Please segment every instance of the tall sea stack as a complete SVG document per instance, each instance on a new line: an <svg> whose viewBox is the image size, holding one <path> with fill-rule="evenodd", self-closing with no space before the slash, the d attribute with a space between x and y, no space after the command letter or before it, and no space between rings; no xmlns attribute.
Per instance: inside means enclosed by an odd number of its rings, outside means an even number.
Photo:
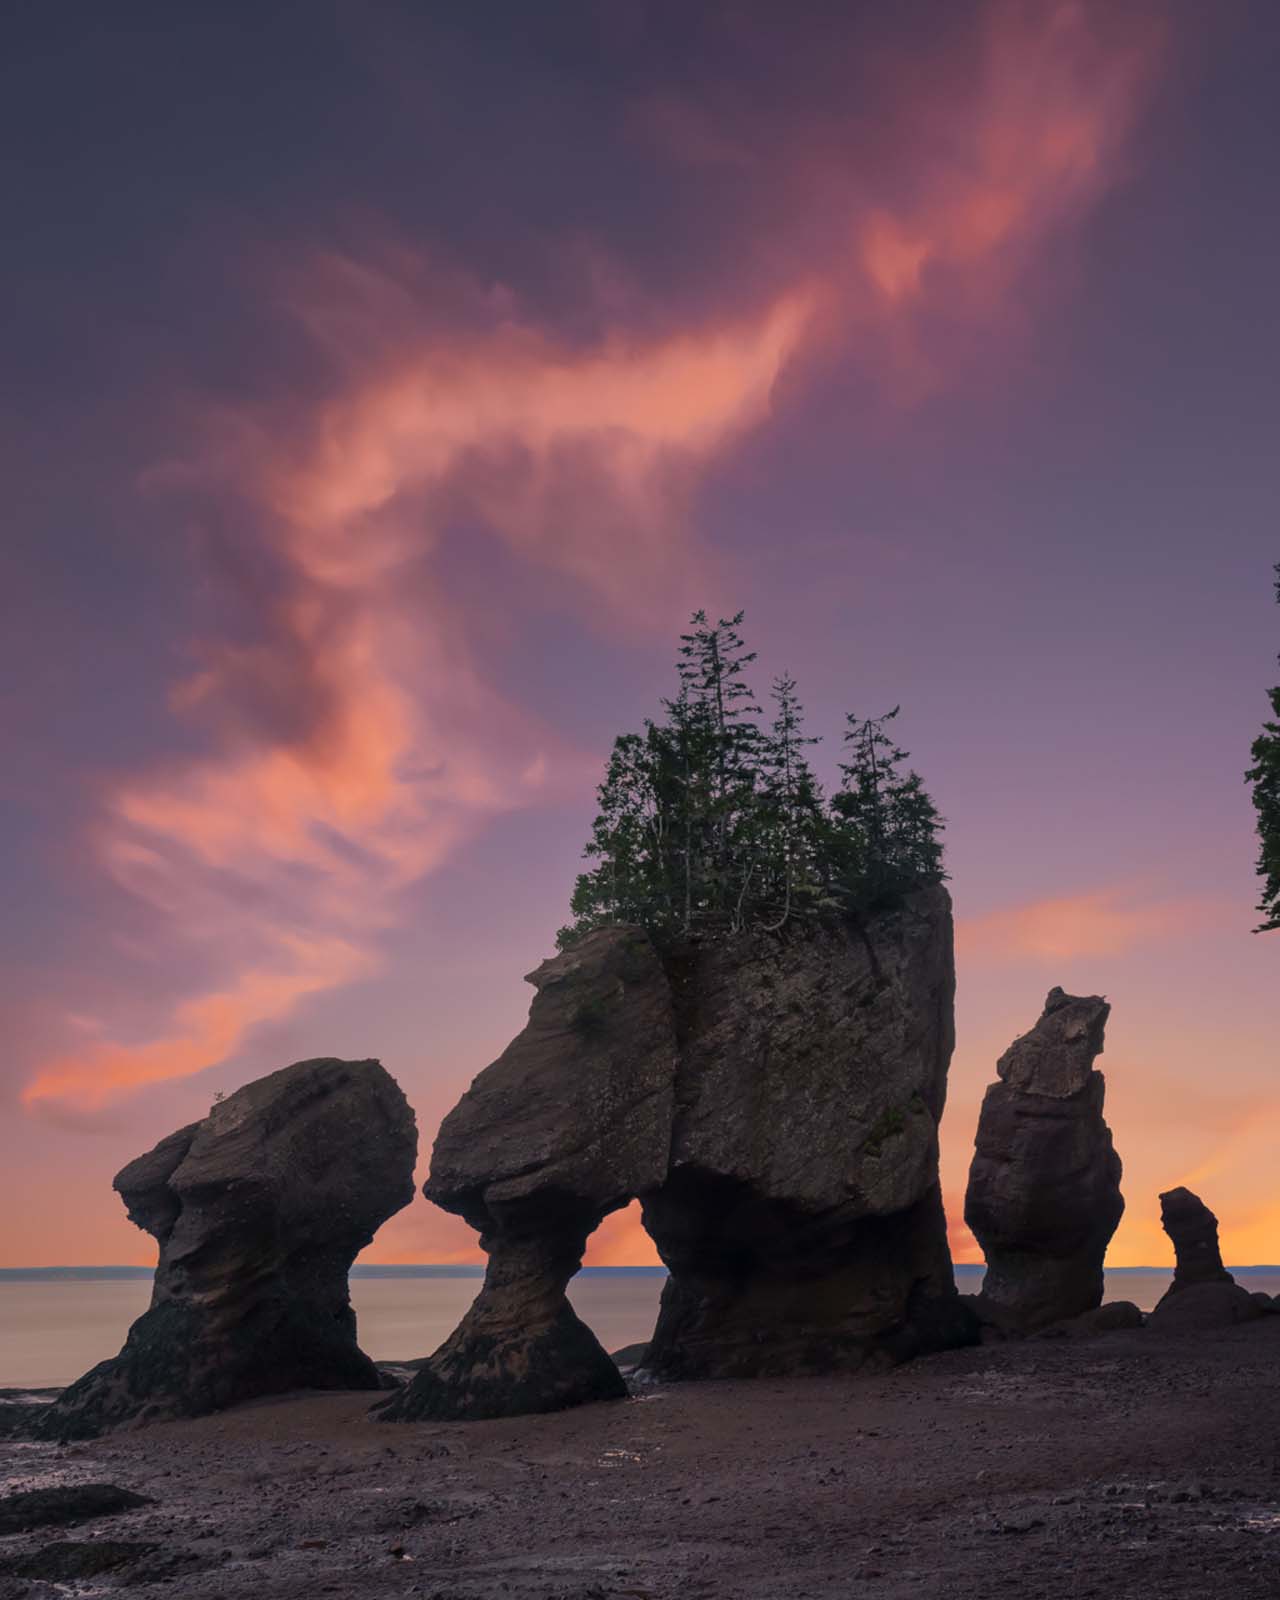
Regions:
<svg viewBox="0 0 1280 1600"><path fill-rule="evenodd" d="M564 1289L599 1218L636 1197L670 1275L646 1366L669 1378L828 1372L889 1363L973 1337L973 1322L955 1293L938 1188L938 1131L953 1040L954 978L950 902L944 888L932 886L861 924L680 940L660 951L640 927L616 926L596 931L530 976L537 993L525 1032L478 1079L441 1128L425 1193L478 1228L491 1260L484 1288L459 1328L407 1387L380 1408L383 1418L494 1416L554 1408L623 1393L618 1375L565 1301Z"/></svg>
<svg viewBox="0 0 1280 1600"><path fill-rule="evenodd" d="M965 1204L965 1220L983 1248L988 1266L979 1305L984 1317L1012 1332L1028 1333L1095 1308L1102 1302L1104 1253L1125 1209L1120 1190L1121 1164L1103 1115L1105 1081L1092 1065L1102 1050L1109 1005L1101 996L1072 996L1054 987L1034 1028L1014 1041L997 1063L998 1081L988 1088L982 1105Z"/></svg>
<svg viewBox="0 0 1280 1600"><path fill-rule="evenodd" d="M381 1375L358 1346L347 1281L351 1264L384 1220L412 1200L417 1138L414 1116L398 1086L378 1062L319 1059L301 1062L249 1084L215 1105L206 1118L173 1134L118 1173L114 1184L135 1224L154 1235L161 1246L150 1308L132 1325L120 1354L89 1371L37 1417L32 1431L45 1438L86 1437L128 1423L201 1415L249 1399L296 1389L378 1389Z"/></svg>

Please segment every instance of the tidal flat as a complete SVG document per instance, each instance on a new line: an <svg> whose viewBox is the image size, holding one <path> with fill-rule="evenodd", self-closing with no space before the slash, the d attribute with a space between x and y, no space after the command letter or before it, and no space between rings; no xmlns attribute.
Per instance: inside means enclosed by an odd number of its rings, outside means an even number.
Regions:
<svg viewBox="0 0 1280 1600"><path fill-rule="evenodd" d="M314 1596L420 1596L433 1600L981 1600L1003 1595L1049 1600L1160 1595L1185 1600L1259 1600L1276 1595L1280 1556L1280 1315L1232 1329L1173 1338L1147 1329L1086 1339L1036 1339L945 1353L869 1378L633 1385L631 1399L554 1414L486 1422L390 1425L369 1418L367 1393L308 1394L256 1403L194 1421L160 1424L69 1446L0 1441L3 1491L110 1482L154 1503L72 1528L36 1529L0 1540L0 1600L112 1594L204 1600L300 1600ZM49 1547L101 1543L106 1570L81 1580L32 1576ZM95 1554L62 1551L45 1558L61 1573Z"/></svg>

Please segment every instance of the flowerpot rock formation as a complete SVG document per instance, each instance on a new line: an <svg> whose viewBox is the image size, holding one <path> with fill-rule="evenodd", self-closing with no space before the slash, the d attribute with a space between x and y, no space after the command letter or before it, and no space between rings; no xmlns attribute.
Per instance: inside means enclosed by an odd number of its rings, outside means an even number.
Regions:
<svg viewBox="0 0 1280 1600"><path fill-rule="evenodd" d="M1125 1209L1120 1190L1121 1164L1103 1115L1105 1081L1092 1064L1102 1050L1109 1005L1100 996L1073 997L1054 987L1034 1028L1014 1041L996 1065L999 1081L989 1086L982 1105L965 1203L965 1219L983 1249L988 1268L977 1304L982 1318L1012 1333L1030 1333L1091 1310L1102 1302L1104 1253Z"/></svg>
<svg viewBox="0 0 1280 1600"><path fill-rule="evenodd" d="M598 1221L635 1197L670 1274L645 1366L664 1378L848 1371L973 1339L976 1324L956 1295L938 1187L938 1132L952 1047L954 978L950 900L941 887L920 891L864 925L686 941L660 954L644 930L624 925L598 929L530 975L537 992L526 1029L476 1081L440 1129L425 1193L478 1229L491 1260L482 1291L455 1334L379 1413L386 1419L499 1416L551 1409L625 1393L617 1368L569 1308L564 1290Z"/></svg>
<svg viewBox="0 0 1280 1600"><path fill-rule="evenodd" d="M38 1416L31 1431L45 1438L87 1437L127 1424L204 1414L249 1399L296 1389L378 1389L383 1380L358 1345L346 1278L352 1262L384 1220L412 1200L417 1141L415 1119L402 1091L378 1062L317 1059L295 1064L247 1085L214 1105L208 1117L173 1134L122 1170L113 1182L134 1222L157 1238L160 1248L151 1306L132 1326L120 1354L90 1370Z"/></svg>

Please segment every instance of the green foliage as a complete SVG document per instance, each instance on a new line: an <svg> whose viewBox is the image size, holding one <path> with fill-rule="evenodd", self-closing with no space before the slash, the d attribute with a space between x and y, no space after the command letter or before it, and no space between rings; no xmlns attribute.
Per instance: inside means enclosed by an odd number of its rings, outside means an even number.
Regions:
<svg viewBox="0 0 1280 1600"><path fill-rule="evenodd" d="M840 789L827 799L805 753L819 740L807 734L794 680L785 674L773 681L771 720L766 727L744 675L755 659L739 632L743 613L711 624L700 610L680 639L677 696L663 702L663 718L616 739L598 794L599 810L584 854L594 865L577 879L571 902L573 921L557 935L562 948L595 926L634 921L657 933L765 928L846 915L893 901L917 885L942 880L941 820L917 773L903 769L908 755L884 731L898 710L868 721L849 717Z"/></svg>
<svg viewBox="0 0 1280 1600"><path fill-rule="evenodd" d="M1263 732L1252 742L1251 753L1253 764L1246 773L1246 779L1252 786L1259 846L1257 873L1263 881L1262 895L1257 908L1264 918L1254 932L1273 931L1280 928L1280 685L1269 690L1270 707L1274 719L1263 722ZM1280 562L1275 566L1276 582L1276 599L1280 604Z"/></svg>

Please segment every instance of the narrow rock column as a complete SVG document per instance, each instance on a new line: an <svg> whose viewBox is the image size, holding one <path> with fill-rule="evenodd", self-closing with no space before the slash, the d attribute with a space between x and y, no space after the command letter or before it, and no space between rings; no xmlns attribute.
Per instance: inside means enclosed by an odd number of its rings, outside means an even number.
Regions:
<svg viewBox="0 0 1280 1600"><path fill-rule="evenodd" d="M999 1081L989 1087L982 1106L965 1205L965 1219L984 1250L988 1268L977 1308L986 1319L1012 1332L1027 1333L1089 1311L1102 1303L1104 1253L1125 1208L1120 1191L1121 1164L1103 1115L1105 1081L1092 1065L1102 1050L1109 1005L1099 996L1078 997L1054 988L1035 1027L1015 1041L996 1064Z"/></svg>
<svg viewBox="0 0 1280 1600"><path fill-rule="evenodd" d="M1198 1283L1235 1283L1234 1279L1223 1264L1220 1252L1217 1217L1196 1195L1183 1186L1160 1194L1162 1225L1174 1245L1176 1262L1170 1293Z"/></svg>

